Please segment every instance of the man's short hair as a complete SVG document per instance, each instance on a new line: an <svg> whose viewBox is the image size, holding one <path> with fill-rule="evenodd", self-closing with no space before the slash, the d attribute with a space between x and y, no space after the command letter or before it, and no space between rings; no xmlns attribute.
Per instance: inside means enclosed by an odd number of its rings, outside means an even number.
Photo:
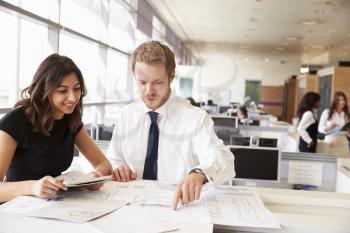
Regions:
<svg viewBox="0 0 350 233"><path fill-rule="evenodd" d="M132 52L130 63L131 61L131 69L134 74L135 66L136 62L141 62L149 65L154 64L158 64L160 63L165 65L167 75L170 78L174 77L175 73L175 66L176 68L175 58L174 54L168 46L158 41L150 41L143 43L136 48L133 53Z"/></svg>

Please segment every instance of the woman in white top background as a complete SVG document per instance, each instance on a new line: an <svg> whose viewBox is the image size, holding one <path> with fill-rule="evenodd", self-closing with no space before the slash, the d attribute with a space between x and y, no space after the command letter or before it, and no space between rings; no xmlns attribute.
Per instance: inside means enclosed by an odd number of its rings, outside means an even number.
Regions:
<svg viewBox="0 0 350 233"><path fill-rule="evenodd" d="M326 134L325 142L330 144L329 147L329 154L332 154L344 156L349 155L349 142L346 136L350 133L347 131L341 131L342 127L349 121L349 108L347 102L347 97L343 92L339 91L334 94L333 101L328 109L324 110L321 116L318 128L319 132Z"/></svg>
<svg viewBox="0 0 350 233"><path fill-rule="evenodd" d="M316 153L317 138L318 128L318 123L317 119L315 115L315 110L319 109L320 101L320 94L313 92L307 92L302 98L298 106L297 114L300 120L297 130L300 136L299 143L299 152L307 152Z"/></svg>

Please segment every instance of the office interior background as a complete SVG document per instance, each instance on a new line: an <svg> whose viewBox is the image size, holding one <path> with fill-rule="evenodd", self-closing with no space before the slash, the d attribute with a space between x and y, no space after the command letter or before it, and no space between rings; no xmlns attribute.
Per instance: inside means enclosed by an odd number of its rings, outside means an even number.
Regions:
<svg viewBox="0 0 350 233"><path fill-rule="evenodd" d="M98 146L105 153L108 147L116 114L124 106L139 98L130 70L129 59L133 50L144 41L158 40L167 44L174 52L177 64L175 79L172 84L172 89L176 94L185 98L191 97L212 116L217 134L236 156L237 179L235 184L256 186L265 204L281 222L287 232L338 232L348 232L350 211L349 197L350 189L350 154L339 156L327 154L327 144L320 140L318 153L299 153L297 144L299 139L296 129L298 123L297 108L301 98L306 92L313 91L321 94L321 104L318 114L328 107L336 91L343 91L350 99L350 0L42 0L0 0L0 118L6 114L21 97L21 90L29 85L38 66L49 54L56 53L70 57L82 71L87 89L87 95L84 99L83 120ZM252 123L257 119L260 125L238 125L237 118L232 117L240 104L257 111L257 115L252 115ZM295 181L290 178L293 168L298 174L293 177L303 180L305 174L313 173L311 179L316 180L317 186L304 186L313 192L293 192ZM73 165L86 172L90 170L90 163L75 155ZM254 165L253 173L239 173L237 166L247 170ZM107 141L99 140L102 134L97 129L108 131ZM258 162L260 155L267 155L262 162ZM261 180L268 170L272 172Z"/></svg>
<svg viewBox="0 0 350 233"><path fill-rule="evenodd" d="M265 111L274 115L280 120L292 122L296 115L296 104L305 90L305 80L294 78L301 74L301 68L307 73L309 68L315 70L325 67L338 66L340 61L350 61L350 31L346 23L350 21L350 2L345 0L311 0L302 2L269 0L231 1L198 1L191 4L183 0L172 1L146 0L48 0L10 0L0 2L0 25L2 32L0 40L0 113L4 114L20 97L20 91L29 84L38 65L47 55L56 52L72 58L81 69L86 80L88 93L84 101L84 123L113 124L113 115L124 105L138 97L130 74L128 60L133 49L143 42L152 39L166 42L175 52L177 63L176 79L173 86L175 93L184 97L191 96L198 102L205 102L210 99L220 105L228 105L232 102L242 103L247 96L264 107ZM340 88L346 93L350 94L350 86L345 85ZM318 92L319 87L315 85L313 89ZM288 88L296 89L288 93Z"/></svg>

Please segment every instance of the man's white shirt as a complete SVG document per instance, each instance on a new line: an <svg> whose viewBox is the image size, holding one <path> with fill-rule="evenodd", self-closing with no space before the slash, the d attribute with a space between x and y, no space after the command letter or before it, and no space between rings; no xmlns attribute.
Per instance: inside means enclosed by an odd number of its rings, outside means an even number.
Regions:
<svg viewBox="0 0 350 233"><path fill-rule="evenodd" d="M172 94L166 102L159 108L155 110L158 114L159 141L158 152L158 166L157 177L159 181L170 182L181 182L191 170L195 168L201 169L211 183L221 183L231 179L235 176L234 165L234 156L230 151L216 135L213 128L213 122L210 116L203 110L197 107L192 106L185 100ZM137 179L142 179L147 148L149 130L151 122L148 113L150 111L141 100L135 102L124 107L118 114L113 134L107 155L114 169L122 165L128 165L137 175Z"/></svg>

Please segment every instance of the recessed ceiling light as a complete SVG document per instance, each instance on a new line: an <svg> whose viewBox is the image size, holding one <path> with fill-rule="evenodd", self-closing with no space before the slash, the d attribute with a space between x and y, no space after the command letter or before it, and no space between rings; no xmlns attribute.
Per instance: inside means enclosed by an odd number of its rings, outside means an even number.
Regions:
<svg viewBox="0 0 350 233"><path fill-rule="evenodd" d="M250 46L248 45L240 45L240 48L243 49L250 49Z"/></svg>
<svg viewBox="0 0 350 233"><path fill-rule="evenodd" d="M286 40L291 41L297 40L297 37L295 36L288 36L286 39Z"/></svg>
<svg viewBox="0 0 350 233"><path fill-rule="evenodd" d="M312 26L320 24L320 20L318 19L305 19L301 22L302 24L303 25L308 26Z"/></svg>
<svg viewBox="0 0 350 233"><path fill-rule="evenodd" d="M289 46L289 43L281 43L278 45L285 46Z"/></svg>
<svg viewBox="0 0 350 233"><path fill-rule="evenodd" d="M300 69L300 73L305 74L303 73L308 73L309 71L309 67L301 67Z"/></svg>
<svg viewBox="0 0 350 233"><path fill-rule="evenodd" d="M252 23L257 23L258 21L256 18L252 17L251 17L249 21Z"/></svg>
<svg viewBox="0 0 350 233"><path fill-rule="evenodd" d="M264 58L265 63L266 62L269 62L269 58Z"/></svg>
<svg viewBox="0 0 350 233"><path fill-rule="evenodd" d="M328 12L327 10L323 9L315 9L314 12L318 14L324 14Z"/></svg>
<svg viewBox="0 0 350 233"><path fill-rule="evenodd" d="M317 49L321 49L325 47L322 45L318 45L312 44L311 43L310 48Z"/></svg>

